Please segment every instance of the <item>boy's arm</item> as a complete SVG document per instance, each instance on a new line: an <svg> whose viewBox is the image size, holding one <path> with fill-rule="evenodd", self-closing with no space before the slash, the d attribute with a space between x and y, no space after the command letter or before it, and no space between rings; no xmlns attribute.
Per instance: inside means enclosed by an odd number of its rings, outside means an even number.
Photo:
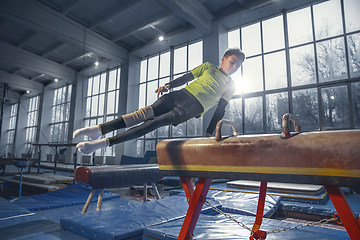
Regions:
<svg viewBox="0 0 360 240"><path fill-rule="evenodd" d="M168 83L163 86L161 86L157 89L155 91L158 95L161 94L161 96L164 92L168 92L169 89L177 87L182 85L189 81L193 80L194 78L194 77L190 71L189 73L185 74L182 76Z"/></svg>
<svg viewBox="0 0 360 240"><path fill-rule="evenodd" d="M221 120L225 113L225 109L228 103L225 99L221 98L218 104L217 109L216 109L208 127L206 131L206 137L210 137L213 133L215 129L217 123Z"/></svg>
<svg viewBox="0 0 360 240"><path fill-rule="evenodd" d="M195 68L188 73L174 80L167 84L168 89L178 87L202 75L207 68L211 65L210 63L206 62Z"/></svg>
<svg viewBox="0 0 360 240"><path fill-rule="evenodd" d="M182 76L172 81L167 84L169 87L169 89L178 87L188 82L189 81L193 80L194 78L193 74L190 72L186 74L185 74Z"/></svg>

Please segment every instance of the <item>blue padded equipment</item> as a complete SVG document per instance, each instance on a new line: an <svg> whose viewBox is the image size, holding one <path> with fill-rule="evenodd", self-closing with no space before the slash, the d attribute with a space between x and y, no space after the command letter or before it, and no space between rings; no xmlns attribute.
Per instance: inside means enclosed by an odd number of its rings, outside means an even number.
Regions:
<svg viewBox="0 0 360 240"><path fill-rule="evenodd" d="M46 218L40 215L34 213L23 207L17 205L5 199L1 198L0 199L0 237L1 235L1 229L9 227L13 225L16 225L25 223L33 221L46 220Z"/></svg>
<svg viewBox="0 0 360 240"><path fill-rule="evenodd" d="M322 188L319 192L318 190L314 196L314 193L310 194L305 193L281 192L279 192L279 190L272 191L271 189L267 191L267 195L276 196L277 196L281 197L281 201L292 201L309 203L320 204L325 204L328 202L329 198L328 194L324 188ZM236 188L232 185L230 188L228 184L212 184L210 188L210 189L223 190L237 192L249 193L253 193L258 194L260 190L250 189L246 189Z"/></svg>
<svg viewBox="0 0 360 240"><path fill-rule="evenodd" d="M310 214L313 214L321 216L333 217L333 215L337 212L334 206L331 201L328 201L327 204L323 205L298 202L296 202L282 201L280 205L279 209L289 213L291 215L290 211L291 212ZM356 216L360 216L360 194L351 194L347 196L346 197L350 205Z"/></svg>
<svg viewBox="0 0 360 240"><path fill-rule="evenodd" d="M49 209L37 211L36 213L49 219L57 223L60 223L60 220L63 218L79 215L83 209L83 205L74 205L70 206L65 206L67 207ZM138 206L141 206L141 202L123 198L115 198L117 199L112 199L105 201L102 202L102 207L101 209L103 210L121 207L126 208L134 208ZM88 210L87 212L97 211L96 210L97 204L96 202L92 202L89 206Z"/></svg>
<svg viewBox="0 0 360 240"><path fill-rule="evenodd" d="M0 239L16 239L21 236L34 234L36 235L41 234L45 231L54 231L61 230L59 225L36 213L31 212L27 209L17 205L7 200L0 198Z"/></svg>
<svg viewBox="0 0 360 240"><path fill-rule="evenodd" d="M55 191L42 194L24 197L19 198L12 202L27 209L33 211L54 208L58 208L71 205L83 204L85 203L90 192L92 189L82 184L78 183L79 184L74 184L62 189ZM109 191L105 190L103 196L103 200L106 200L114 198L119 198L121 194L115 194ZM98 195L99 191L98 189L95 194ZM97 198L94 198L93 201L97 201Z"/></svg>
<svg viewBox="0 0 360 240"><path fill-rule="evenodd" d="M143 156L146 157L150 158L153 157L157 157L157 155L156 151L146 151L145 155Z"/></svg>
<svg viewBox="0 0 360 240"><path fill-rule="evenodd" d="M224 212L252 216L256 216L259 195L257 194L224 191L210 190L207 195L207 198L213 199L221 203L221 210ZM271 217L278 208L280 204L280 197L267 195L265 200L264 213L263 217L267 218ZM176 191L178 196L185 196L184 190L171 191L173 195ZM218 213L213 210L213 212L209 212L209 214Z"/></svg>
<svg viewBox="0 0 360 240"><path fill-rule="evenodd" d="M194 235L193 239L200 240L228 240L239 239L248 240L250 235L249 231L241 227L237 224L221 215L217 215L213 216L209 215L200 215L194 231ZM289 231L282 232L274 234L269 234L266 238L267 240L290 239L294 240L303 239L316 239L327 240L350 239L346 231L332 229L319 227L305 227L301 229L296 229ZM177 239L184 219L177 219L177 220L161 224L155 226L147 227L144 231L142 240L172 240ZM282 229L282 228L295 226L297 224L271 219L263 219L261 230L270 231L276 229ZM241 222L251 229L256 217L249 216L237 215L232 217Z"/></svg>
<svg viewBox="0 0 360 240"><path fill-rule="evenodd" d="M181 218L185 216L188 208L188 204L185 197L176 196L173 196L147 202L139 202L135 204L120 206L116 208L109 209L86 213L64 218L60 220L61 226L64 229L88 238L95 239L141 239L144 228L166 222ZM211 204L219 207L221 206L219 202L210 199ZM204 206L204 211L210 207Z"/></svg>

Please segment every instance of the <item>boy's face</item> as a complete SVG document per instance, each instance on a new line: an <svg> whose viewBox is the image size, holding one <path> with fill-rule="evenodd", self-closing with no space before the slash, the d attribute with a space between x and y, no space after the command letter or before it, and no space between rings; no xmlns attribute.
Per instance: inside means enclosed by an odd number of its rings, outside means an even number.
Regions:
<svg viewBox="0 0 360 240"><path fill-rule="evenodd" d="M228 75L230 75L236 72L241 65L243 61L235 55L231 55L227 57L223 57L221 61L220 69L225 73Z"/></svg>

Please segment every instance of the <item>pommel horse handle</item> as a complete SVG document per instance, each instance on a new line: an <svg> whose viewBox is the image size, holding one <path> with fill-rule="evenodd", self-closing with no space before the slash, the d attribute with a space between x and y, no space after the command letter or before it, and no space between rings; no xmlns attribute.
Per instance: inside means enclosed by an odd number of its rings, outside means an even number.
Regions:
<svg viewBox="0 0 360 240"><path fill-rule="evenodd" d="M290 137L289 120L293 122L295 129L296 132L301 132L301 129L299 121L296 117L289 113L287 113L283 115L282 122L282 132L281 137L284 138L288 138Z"/></svg>
<svg viewBox="0 0 360 240"><path fill-rule="evenodd" d="M238 129L235 123L232 122L228 120L222 119L224 120L221 120L217 123L216 128L215 139L216 141L220 141L222 139L221 130L222 125L230 125L233 129L233 135L236 136L238 135Z"/></svg>

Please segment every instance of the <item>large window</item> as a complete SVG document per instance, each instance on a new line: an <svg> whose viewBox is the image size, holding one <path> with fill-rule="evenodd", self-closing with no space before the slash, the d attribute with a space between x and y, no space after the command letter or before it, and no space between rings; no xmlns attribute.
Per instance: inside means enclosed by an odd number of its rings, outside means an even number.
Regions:
<svg viewBox="0 0 360 240"><path fill-rule="evenodd" d="M27 119L26 133L25 144L25 151L28 152L32 152L32 145L35 141L38 124L38 114L39 100L39 96L34 97L30 98L29 107Z"/></svg>
<svg viewBox="0 0 360 240"><path fill-rule="evenodd" d="M69 125L70 105L71 99L72 85L68 85L54 90L54 94L52 110L52 119L50 125L50 135L51 143L66 143L67 141Z"/></svg>
<svg viewBox="0 0 360 240"><path fill-rule="evenodd" d="M13 153L13 148L15 137L15 133L17 117L18 109L18 103L11 105L10 110L10 121L8 131L8 137L7 141L6 152L9 158Z"/></svg>
<svg viewBox="0 0 360 240"><path fill-rule="evenodd" d="M162 52L146 58L141 61L141 71L139 89L139 108L150 105L156 101L159 97L154 92L158 87L164 85L172 80L177 78L190 71L203 63L202 56L202 41L198 41L187 45L177 47L168 51ZM203 135L202 130L202 118L194 118L175 127L165 126L145 135L137 140L137 155L142 156L148 150L154 150L157 143L165 139L176 137L190 137L201 136ZM171 91L183 88L185 86L182 86Z"/></svg>
<svg viewBox="0 0 360 240"><path fill-rule="evenodd" d="M87 101L86 106L85 127L93 126L96 125L113 120L117 116L119 103L119 99L120 79L121 68L117 68L108 70L98 75L93 76L88 79ZM115 156L115 146L111 147L97 150L95 155L110 156ZM114 136L117 132L115 131L105 135L106 138Z"/></svg>
<svg viewBox="0 0 360 240"><path fill-rule="evenodd" d="M342 129L360 127L359 107L360 57L360 16L355 9L360 9L360 0L330 0L284 13L233 29L228 31L229 47L240 47L248 57L240 70L232 76L238 86L236 95L230 102L230 117L239 116L239 109L243 112L242 117L236 121L240 129L244 129L244 133L281 132L281 118L284 113L291 112L299 118L303 130L310 131L321 129Z"/></svg>

